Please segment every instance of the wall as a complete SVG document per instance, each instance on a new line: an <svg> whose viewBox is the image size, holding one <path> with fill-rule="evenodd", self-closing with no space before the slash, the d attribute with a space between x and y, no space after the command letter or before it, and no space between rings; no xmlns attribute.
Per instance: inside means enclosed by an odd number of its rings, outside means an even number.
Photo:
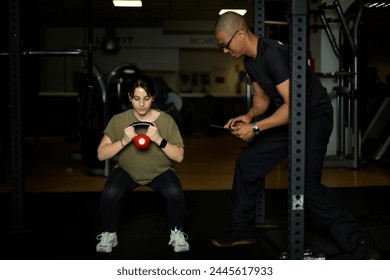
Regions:
<svg viewBox="0 0 390 280"><path fill-rule="evenodd" d="M108 74L114 67L120 64L133 64L148 74L163 77L173 89L180 91L182 84L180 78L181 74L208 75L208 83L205 89L201 86L195 87L188 92L200 91L209 93L233 95L237 94L237 84L239 80L239 73L242 69L241 61L232 59L226 56L216 47L214 37L210 35L200 35L164 34L162 29L155 28L143 29L118 28L114 31L120 48L116 51L105 51L101 46L106 35L104 28L95 28L94 32L94 47L93 60L104 74ZM41 59L40 68L41 74L40 91L58 92L71 91L77 91L77 77L83 70L86 62L80 57L47 57ZM47 28L42 31L41 38L41 44L45 49L54 50L73 49L85 49L84 30L75 28Z"/></svg>
<svg viewBox="0 0 390 280"><path fill-rule="evenodd" d="M82 57L52 57L44 56L39 58L39 91L44 92L72 92L75 90L74 85L74 77L75 73L80 73L84 64ZM84 49L84 30L81 28L49 28L43 30L40 34L40 49L52 51L57 50L65 50Z"/></svg>
<svg viewBox="0 0 390 280"><path fill-rule="evenodd" d="M192 49L184 49L180 51L181 73L191 73L196 77L195 73L203 73L208 76L209 84L196 86L190 88L192 92L202 92L211 93L216 96L225 95L235 95L239 94L240 71L243 71L243 64L242 59L235 59L225 55L220 49L215 48L206 50ZM185 93L185 88L182 87L180 91ZM242 96L245 93L241 92ZM204 87L205 91L202 90ZM201 89L200 91L196 89Z"/></svg>

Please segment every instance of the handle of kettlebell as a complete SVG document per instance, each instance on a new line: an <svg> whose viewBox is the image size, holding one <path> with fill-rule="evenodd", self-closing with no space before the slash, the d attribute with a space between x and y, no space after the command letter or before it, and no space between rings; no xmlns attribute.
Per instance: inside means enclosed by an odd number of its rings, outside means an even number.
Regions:
<svg viewBox="0 0 390 280"><path fill-rule="evenodd" d="M154 126L153 125L151 122L142 121L136 121L138 122L134 122L131 124L129 125L134 127L136 128L137 127Z"/></svg>

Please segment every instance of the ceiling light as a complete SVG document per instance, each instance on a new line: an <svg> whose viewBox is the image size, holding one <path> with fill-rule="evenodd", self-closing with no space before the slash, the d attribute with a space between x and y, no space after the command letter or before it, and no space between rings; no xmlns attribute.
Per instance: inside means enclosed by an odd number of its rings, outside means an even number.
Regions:
<svg viewBox="0 0 390 280"><path fill-rule="evenodd" d="M219 13L219 15L221 15L227 12L234 12L239 14L243 16L244 15L246 14L247 10L245 9L221 9Z"/></svg>
<svg viewBox="0 0 390 280"><path fill-rule="evenodd" d="M372 2L370 1L366 3L365 2L365 7L370 8L386 8L390 6L390 4L388 0L384 1L384 0L380 1L372 1Z"/></svg>
<svg viewBox="0 0 390 280"><path fill-rule="evenodd" d="M142 7L142 1L140 0L113 0L113 3L115 7Z"/></svg>

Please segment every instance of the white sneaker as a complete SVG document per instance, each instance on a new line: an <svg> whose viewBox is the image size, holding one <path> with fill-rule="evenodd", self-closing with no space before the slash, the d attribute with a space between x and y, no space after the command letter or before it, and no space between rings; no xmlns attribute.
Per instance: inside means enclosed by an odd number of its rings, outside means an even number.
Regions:
<svg viewBox="0 0 390 280"><path fill-rule="evenodd" d="M175 229L175 231L172 231L171 229L170 240L168 244L173 246L175 252L182 252L189 251L189 245L187 241L188 237L185 233L180 230Z"/></svg>
<svg viewBox="0 0 390 280"><path fill-rule="evenodd" d="M96 239L101 241L97 244L96 249L97 252L108 253L112 252L112 248L118 245L117 237L116 233L104 232L99 235L98 235Z"/></svg>

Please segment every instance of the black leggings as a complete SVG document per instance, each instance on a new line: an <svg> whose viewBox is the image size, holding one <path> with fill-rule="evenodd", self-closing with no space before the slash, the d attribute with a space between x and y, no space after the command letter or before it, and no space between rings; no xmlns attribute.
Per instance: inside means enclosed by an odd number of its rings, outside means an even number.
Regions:
<svg viewBox="0 0 390 280"><path fill-rule="evenodd" d="M104 226L106 231L111 232L116 232L118 225L120 202L121 198L128 192L133 190L139 186L129 175L124 169L117 167L111 173L107 179L104 186L101 198L101 209ZM152 189L161 193L167 200L167 212L169 221L169 225L172 230L176 229L181 229L183 225L184 212L185 206L184 193L180 182L177 176L173 170L169 168L169 170L161 174L151 181L148 185Z"/></svg>

